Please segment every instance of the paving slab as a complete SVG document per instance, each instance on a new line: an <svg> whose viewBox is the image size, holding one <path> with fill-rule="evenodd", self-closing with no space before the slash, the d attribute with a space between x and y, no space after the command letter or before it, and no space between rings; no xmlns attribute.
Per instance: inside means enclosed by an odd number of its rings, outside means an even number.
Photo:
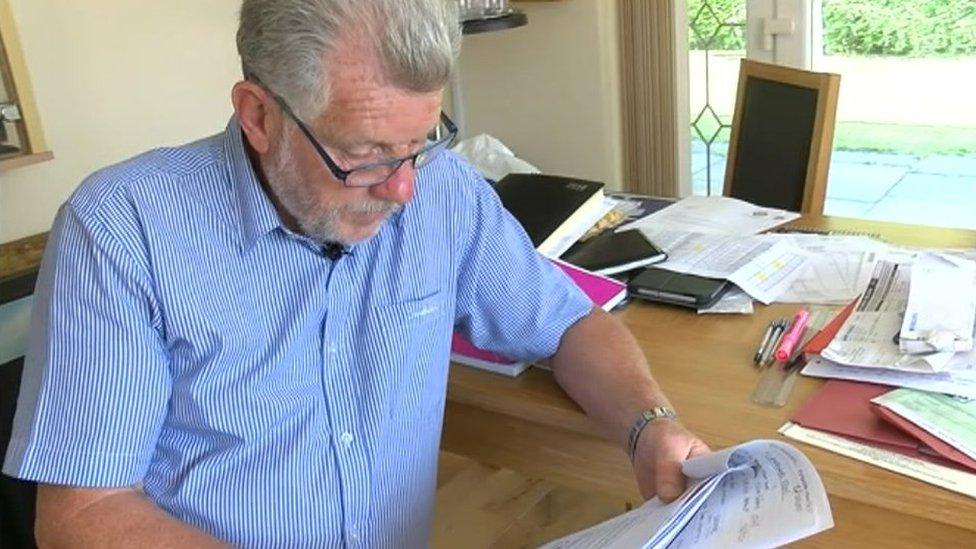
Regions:
<svg viewBox="0 0 976 549"><path fill-rule="evenodd" d="M909 198L927 202L941 202L949 204L959 203L963 204L976 205L976 175L969 177L950 175L923 173L909 173L896 184L887 195L890 197ZM973 216L976 217L976 210L974 210Z"/></svg>
<svg viewBox="0 0 976 549"><path fill-rule="evenodd" d="M706 159L710 158L712 166L713 172L720 166L724 178L724 173L726 161L725 157L714 154L714 153L708 156L703 152L700 153L692 153L691 160L691 165L692 173L696 173L704 171L706 168Z"/></svg>
<svg viewBox="0 0 976 549"><path fill-rule="evenodd" d="M973 205L954 203L921 202L916 199L896 197L886 197L863 215L863 218L913 224L972 229L976 229L976 212Z"/></svg>
<svg viewBox="0 0 976 549"><path fill-rule="evenodd" d="M856 164L841 162L831 164L828 176L827 197L864 202L876 202L885 196L894 186L897 182L909 172L908 168L904 167Z"/></svg>
<svg viewBox="0 0 976 549"><path fill-rule="evenodd" d="M826 215L844 217L860 218L876 204L875 202L864 202L849 200L828 198L825 200L824 213Z"/></svg>
<svg viewBox="0 0 976 549"><path fill-rule="evenodd" d="M933 155L921 159L915 166L913 171L917 172L950 175L967 176L976 178L976 156Z"/></svg>
<svg viewBox="0 0 976 549"><path fill-rule="evenodd" d="M716 195L721 195L723 190L726 165L726 161L725 157L713 158L713 162L711 166L711 194ZM706 194L707 180L708 173L703 163L700 167L694 164L692 165L699 168L692 174L692 184L695 194Z"/></svg>

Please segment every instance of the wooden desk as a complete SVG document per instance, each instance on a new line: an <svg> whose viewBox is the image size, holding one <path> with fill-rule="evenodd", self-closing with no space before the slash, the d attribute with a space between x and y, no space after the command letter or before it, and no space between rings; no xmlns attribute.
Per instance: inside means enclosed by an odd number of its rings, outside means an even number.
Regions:
<svg viewBox="0 0 976 549"><path fill-rule="evenodd" d="M599 437L595 428L546 371L533 369L514 379L455 365L451 373L442 443L443 448L494 466L504 467L580 489L619 496L635 503L640 501L630 465L622 450ZM820 380L800 377L788 404L782 408L761 407L749 401L759 375L752 365L752 355L767 323L776 317L787 316L796 308L790 305L759 306L754 316L702 316L674 308L634 302L617 314L629 326L650 359L652 371L680 413L683 423L715 449L758 438L781 438L776 431L821 384ZM836 524L835 528L797 544L807 547L976 547L976 500L872 466L791 440L813 461L827 488ZM805 228L877 233L891 243L919 246L976 247L976 232L929 228L837 218L805 217L792 225Z"/></svg>

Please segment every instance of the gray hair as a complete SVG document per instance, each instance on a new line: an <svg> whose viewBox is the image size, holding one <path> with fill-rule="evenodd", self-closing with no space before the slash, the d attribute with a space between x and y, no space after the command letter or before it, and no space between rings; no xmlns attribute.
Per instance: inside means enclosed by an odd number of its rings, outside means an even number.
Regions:
<svg viewBox="0 0 976 549"><path fill-rule="evenodd" d="M241 8L237 44L245 78L258 80L284 99L299 116L307 119L319 116L328 104L329 90L327 63L339 40L351 31L371 41L386 77L392 84L406 90L421 92L438 90L446 84L460 49L461 33L456 0L244 0Z"/></svg>

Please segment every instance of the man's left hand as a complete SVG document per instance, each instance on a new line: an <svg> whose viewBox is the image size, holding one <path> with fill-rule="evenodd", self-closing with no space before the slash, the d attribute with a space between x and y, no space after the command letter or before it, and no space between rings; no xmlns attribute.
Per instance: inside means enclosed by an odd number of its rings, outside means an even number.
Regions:
<svg viewBox="0 0 976 549"><path fill-rule="evenodd" d="M679 422L668 419L657 419L648 424L639 437L634 457L634 466L639 488L643 497L648 500L656 495L664 502L671 502L685 491L685 478L681 469L682 462L689 458L710 452L709 447L683 427Z"/></svg>

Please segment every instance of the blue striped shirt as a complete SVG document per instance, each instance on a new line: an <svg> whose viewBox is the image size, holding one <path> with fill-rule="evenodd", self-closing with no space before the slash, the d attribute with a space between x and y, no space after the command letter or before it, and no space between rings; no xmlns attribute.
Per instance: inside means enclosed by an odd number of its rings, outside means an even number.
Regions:
<svg viewBox="0 0 976 549"><path fill-rule="evenodd" d="M565 330L590 310L590 301L558 270L536 253L522 230L475 171L449 152L418 172L415 197L372 238L351 248L351 254L332 262L309 240L284 228L247 160L238 123L232 119L224 133L182 147L155 150L92 175L57 214L38 282L30 346L5 473L45 483L91 487L140 486L167 513L235 545L254 547L344 546L417 547L427 544L448 370L450 335L456 327L476 344L522 360L553 355Z"/></svg>

